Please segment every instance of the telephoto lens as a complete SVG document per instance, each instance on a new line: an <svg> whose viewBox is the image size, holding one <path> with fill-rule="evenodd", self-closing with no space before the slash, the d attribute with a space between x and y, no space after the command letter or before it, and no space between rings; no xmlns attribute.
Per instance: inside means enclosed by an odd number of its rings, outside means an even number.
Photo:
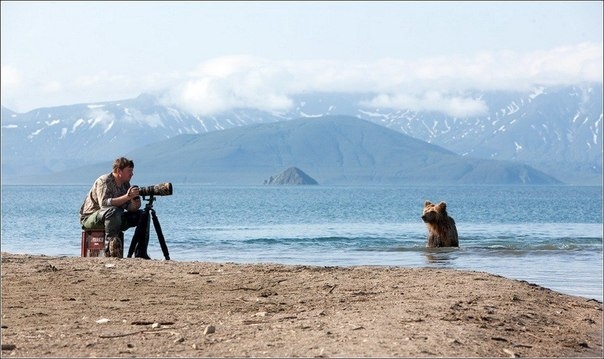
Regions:
<svg viewBox="0 0 604 359"><path fill-rule="evenodd" d="M139 186L139 194L144 197L147 196L168 196L173 194L173 188L172 183L168 182L164 182L166 183L162 183L150 186L142 187Z"/></svg>

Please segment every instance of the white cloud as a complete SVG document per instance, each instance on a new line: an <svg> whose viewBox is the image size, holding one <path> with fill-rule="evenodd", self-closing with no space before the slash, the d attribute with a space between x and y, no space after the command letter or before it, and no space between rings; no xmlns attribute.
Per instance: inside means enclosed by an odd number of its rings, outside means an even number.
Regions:
<svg viewBox="0 0 604 359"><path fill-rule="evenodd" d="M11 108L11 106L15 106L14 97L10 95L17 90L18 92L22 85L22 77L19 72L15 67L2 64L1 67L0 79L1 85L0 94L1 92L1 99L2 105Z"/></svg>
<svg viewBox="0 0 604 359"><path fill-rule="evenodd" d="M602 56L603 47L586 44L581 44L574 47L561 47L548 52L544 51L539 51L529 55L524 60L527 66L530 70L526 77L532 77L539 78L542 84L558 84L562 83L566 84L573 83L577 81L589 81L597 78L602 79L602 67L603 63Z"/></svg>
<svg viewBox="0 0 604 359"><path fill-rule="evenodd" d="M363 103L368 106L382 106L398 109L436 111L459 117L473 116L485 113L488 109L482 100L467 97L463 94L471 90L528 90L537 85L547 85L574 84L586 81L602 82L602 45L581 44L576 46L522 54L506 51L495 53L480 53L470 56L435 57L413 61L393 59L384 59L372 62L312 61L274 61L248 56L233 56L213 59L202 64L179 86L172 90L171 99L175 104L204 115L239 107L249 107L271 111L283 111L292 105L290 96L299 93L316 91L367 92L377 93L375 97Z"/></svg>
<svg viewBox="0 0 604 359"><path fill-rule="evenodd" d="M215 59L202 64L196 71L191 74L192 78L172 90L168 98L172 102L179 106L203 115L211 114L233 108L246 107L269 111L284 111L292 106L292 102L287 95L287 72L265 60L248 56L231 56L229 57Z"/></svg>
<svg viewBox="0 0 604 359"><path fill-rule="evenodd" d="M461 118L473 116L478 116L487 113L488 108L483 100L478 99L466 98L453 95L449 96L436 91L430 91L418 96L402 94L393 95L383 94L377 96L368 101L362 103L365 107L372 108L385 108L402 109L414 111L431 111L440 112L450 116Z"/></svg>
<svg viewBox="0 0 604 359"><path fill-rule="evenodd" d="M21 76L16 68L12 66L4 65L4 63L1 67L1 85L3 93L6 87L8 89L12 87L16 87L20 85L22 80Z"/></svg>
<svg viewBox="0 0 604 359"><path fill-rule="evenodd" d="M40 85L41 92L42 92L48 95L51 95L59 93L63 90L64 86L58 81L50 81Z"/></svg>
<svg viewBox="0 0 604 359"><path fill-rule="evenodd" d="M24 107L56 106L75 103L96 102L131 98L145 92L166 92L165 101L205 116L237 107L253 108L274 112L285 111L293 106L291 95L316 91L331 91L376 94L364 104L371 106L390 106L395 109L439 111L459 117L476 115L485 111L484 102L466 95L473 90L529 90L537 86L569 85L584 82L602 82L603 44L584 43L578 45L521 53L509 51L475 53L467 56L455 55L408 60L389 58L371 61L352 60L347 61L323 60L274 60L244 55L214 58L204 62L188 73L181 69L163 73L157 72L142 74L135 72L112 73L107 71L86 75L79 74L71 79L54 79L52 72L47 78L28 78L25 73L20 75L17 67L2 65L2 105L14 104Z"/></svg>

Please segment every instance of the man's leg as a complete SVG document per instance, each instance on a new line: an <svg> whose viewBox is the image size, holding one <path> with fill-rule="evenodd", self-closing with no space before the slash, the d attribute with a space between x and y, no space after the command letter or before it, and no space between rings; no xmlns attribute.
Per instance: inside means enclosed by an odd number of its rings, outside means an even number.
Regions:
<svg viewBox="0 0 604 359"><path fill-rule="evenodd" d="M123 216L122 214L121 231L125 231L130 228L135 227L138 225L143 212L143 210L139 210L135 212L124 211Z"/></svg>
<svg viewBox="0 0 604 359"><path fill-rule="evenodd" d="M106 242L105 253L106 256L117 257L123 257L123 243L120 237L120 233L122 222L122 217L123 209L116 207L105 207L92 214L83 221L82 222L82 227L86 229L104 229Z"/></svg>
<svg viewBox="0 0 604 359"><path fill-rule="evenodd" d="M123 242L120 236L120 234L122 223L122 215L124 211L122 208L116 207L105 207L94 213L87 218L82 222L82 226L87 229L97 229L104 228L105 232L106 242L105 255L113 257L123 257Z"/></svg>
<svg viewBox="0 0 604 359"><path fill-rule="evenodd" d="M81 222L83 230L84 229L103 229L105 228L104 224L104 220L101 211L98 211L87 217L84 221Z"/></svg>
<svg viewBox="0 0 604 359"><path fill-rule="evenodd" d="M133 250L135 258L139 258L150 259L150 257L147 253L147 249L149 240L147 233L151 228L148 228L149 220L149 212L145 212L141 209L136 212L128 212L124 213L122 225L122 229L125 230L132 227L136 227L132 241L130 250ZM135 247L131 247L134 243Z"/></svg>
<svg viewBox="0 0 604 359"><path fill-rule="evenodd" d="M111 257L123 258L123 241L120 235L122 224L122 216L124 212L124 209L117 207L110 207L106 209L102 209L103 214L105 231L108 244L108 252L106 249L106 254Z"/></svg>
<svg viewBox="0 0 604 359"><path fill-rule="evenodd" d="M107 236L118 236L122 226L122 215L125 211L121 208L117 207L105 207L95 212L84 220L82 223L82 227L86 229L104 229Z"/></svg>

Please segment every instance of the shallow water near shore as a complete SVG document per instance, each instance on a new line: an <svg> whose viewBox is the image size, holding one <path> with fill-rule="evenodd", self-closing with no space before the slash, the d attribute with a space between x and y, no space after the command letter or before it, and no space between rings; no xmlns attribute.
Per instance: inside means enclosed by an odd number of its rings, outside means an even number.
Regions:
<svg viewBox="0 0 604 359"><path fill-rule="evenodd" d="M573 186L368 186L296 186L290 187L252 186L230 187L175 184L173 196L155 197L153 205L168 247L170 260L251 263L273 263L327 266L358 266L437 267L481 271L530 282L564 293L602 300L602 187ZM77 213L90 186L2 186L2 251L6 252L78 257L80 253L80 227ZM420 218L424 200L447 202L448 212L456 221L460 239L460 248L425 249L427 230ZM152 227L148 252L154 260L165 259ZM126 250L134 231L129 229L126 233Z"/></svg>

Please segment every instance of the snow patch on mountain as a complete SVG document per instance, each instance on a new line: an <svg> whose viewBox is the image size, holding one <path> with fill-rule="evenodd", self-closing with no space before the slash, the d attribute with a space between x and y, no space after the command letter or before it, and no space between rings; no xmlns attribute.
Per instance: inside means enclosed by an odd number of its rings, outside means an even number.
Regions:
<svg viewBox="0 0 604 359"><path fill-rule="evenodd" d="M534 100L537 97L541 95L545 94L545 88L543 87L537 87L533 89L532 93L529 94L528 97L530 100Z"/></svg>
<svg viewBox="0 0 604 359"><path fill-rule="evenodd" d="M75 133L78 128L85 125L87 123L81 118L77 120L76 121L72 127L71 133Z"/></svg>

